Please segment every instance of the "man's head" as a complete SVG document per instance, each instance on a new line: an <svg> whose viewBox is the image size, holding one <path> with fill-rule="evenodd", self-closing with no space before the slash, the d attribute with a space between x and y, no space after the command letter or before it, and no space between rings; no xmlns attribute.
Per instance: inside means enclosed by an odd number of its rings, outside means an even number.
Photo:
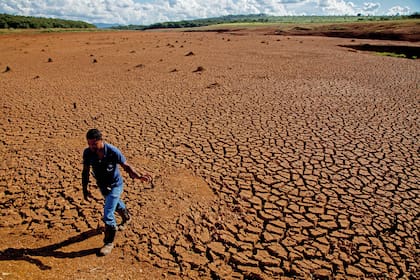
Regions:
<svg viewBox="0 0 420 280"><path fill-rule="evenodd" d="M102 137L102 133L97 129L91 129L87 132L86 136L89 147L92 152L96 152L104 147L104 143Z"/></svg>

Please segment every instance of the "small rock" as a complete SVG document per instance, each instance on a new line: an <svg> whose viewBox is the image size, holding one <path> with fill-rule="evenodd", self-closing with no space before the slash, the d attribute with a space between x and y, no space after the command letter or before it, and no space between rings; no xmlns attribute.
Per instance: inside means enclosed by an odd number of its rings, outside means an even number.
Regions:
<svg viewBox="0 0 420 280"><path fill-rule="evenodd" d="M196 70L192 71L195 72L200 72L204 71L204 68L202 66L198 66Z"/></svg>

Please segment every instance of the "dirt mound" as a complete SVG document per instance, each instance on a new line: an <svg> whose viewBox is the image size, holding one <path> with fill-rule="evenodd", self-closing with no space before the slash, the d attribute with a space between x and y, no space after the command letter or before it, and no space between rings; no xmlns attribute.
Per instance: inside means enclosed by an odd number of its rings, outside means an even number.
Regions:
<svg viewBox="0 0 420 280"><path fill-rule="evenodd" d="M317 23L309 24L286 24L278 26L255 28L252 32L263 32L267 34L289 36L325 36L330 37L353 38L379 40L392 40L418 42L420 41L420 36L418 31L419 25L419 20L407 20L403 21L397 21L365 22L343 23L331 23L321 24ZM250 31L249 29L234 30L236 29L227 30L229 29L221 31L227 33L246 33ZM218 29L216 32L220 32Z"/></svg>

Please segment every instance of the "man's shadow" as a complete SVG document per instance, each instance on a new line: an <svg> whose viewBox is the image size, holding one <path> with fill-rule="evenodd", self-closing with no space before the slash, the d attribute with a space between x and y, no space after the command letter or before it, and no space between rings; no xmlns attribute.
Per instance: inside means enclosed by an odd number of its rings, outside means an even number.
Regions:
<svg viewBox="0 0 420 280"><path fill-rule="evenodd" d="M97 235L101 234L102 229L98 228L99 229L92 229L88 231L80 233L79 235L75 236L61 242L43 247L33 249L25 248L18 249L10 248L0 251L0 261L15 260L22 260L36 265L42 270L48 270L53 269L49 266L44 264L39 260L32 257L35 256L49 257L60 258L77 258L99 253L99 249L95 248L72 252L62 252L57 250L68 245L80 242Z"/></svg>

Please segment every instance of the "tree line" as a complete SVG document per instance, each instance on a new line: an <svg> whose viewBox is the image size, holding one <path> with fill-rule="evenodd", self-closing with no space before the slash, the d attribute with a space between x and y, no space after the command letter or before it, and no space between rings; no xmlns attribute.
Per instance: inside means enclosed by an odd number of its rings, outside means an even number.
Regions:
<svg viewBox="0 0 420 280"><path fill-rule="evenodd" d="M137 30L157 29L174 28L186 28L206 26L219 24L236 23L313 23L344 22L367 21L377 21L401 19L419 18L419 13L415 13L407 16L365 16L360 14L356 16L272 16L264 14L236 15L230 15L212 18L190 20L174 21L151 24L152 25L136 25L116 26L110 28L114 29Z"/></svg>
<svg viewBox="0 0 420 280"><path fill-rule="evenodd" d="M14 28L17 29L30 29L53 28L96 28L96 26L92 24L81 21L67 20L62 19L46 18L38 17L24 16L4 14L0 14L0 29Z"/></svg>
<svg viewBox="0 0 420 280"><path fill-rule="evenodd" d="M176 21L157 23L149 25L135 25L117 26L111 27L112 29L133 30L161 29L170 28L188 28L231 23L310 23L343 22L366 21L388 20L397 19L418 19L420 15L418 12L407 16L366 16L362 15L352 16L272 16L264 14L236 15L230 15L218 17L201 19ZM0 29L14 28L17 29L30 29L53 28L96 28L96 26L87 22L52 18L47 18L4 14L0 14Z"/></svg>
<svg viewBox="0 0 420 280"><path fill-rule="evenodd" d="M264 14L253 14L251 15L230 15L218 17L201 19L189 20L175 21L156 23L149 25L135 25L119 26L111 27L114 29L145 30L150 29L180 28L186 28L206 26L224 23L229 23L252 22L269 22L272 17Z"/></svg>

